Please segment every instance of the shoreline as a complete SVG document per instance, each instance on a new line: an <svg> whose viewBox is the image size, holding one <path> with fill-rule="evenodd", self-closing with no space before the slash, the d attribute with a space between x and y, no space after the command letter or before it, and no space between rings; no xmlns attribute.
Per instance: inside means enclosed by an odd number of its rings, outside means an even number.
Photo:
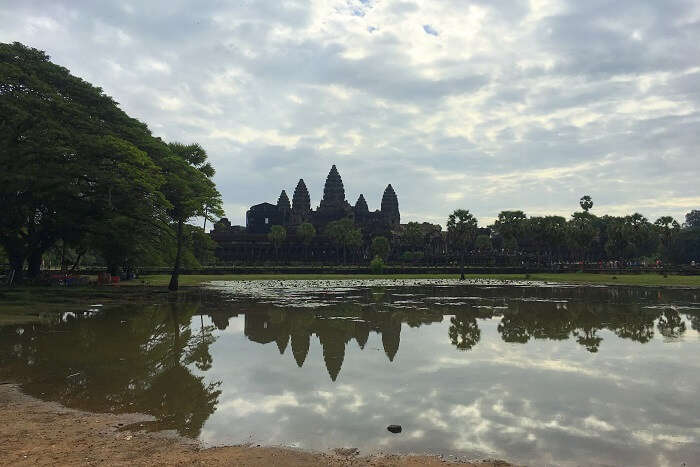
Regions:
<svg viewBox="0 0 700 467"><path fill-rule="evenodd" d="M356 450L341 448L328 452L317 452L281 447L235 446L203 447L200 442L167 432L130 431L123 428L152 420L152 416L141 414L92 413L69 408L55 402L44 401L25 394L18 384L0 380L0 418L4 423L0 424L0 443L3 447L2 462L13 465L98 464L123 465L242 465L265 466L269 465L292 466L322 465L335 466L434 466L455 465L469 467L507 467L513 465L504 461L494 460L455 462L444 460L438 456L418 455L378 454L359 456Z"/></svg>

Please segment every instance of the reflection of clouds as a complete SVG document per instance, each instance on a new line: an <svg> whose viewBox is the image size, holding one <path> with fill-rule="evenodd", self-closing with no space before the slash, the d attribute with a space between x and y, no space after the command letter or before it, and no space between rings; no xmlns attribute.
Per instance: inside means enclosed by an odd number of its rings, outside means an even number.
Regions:
<svg viewBox="0 0 700 467"><path fill-rule="evenodd" d="M298 407L299 403L295 395L289 392L284 392L283 394L275 396L269 396L258 399L248 399L238 398L221 402L218 407L219 411L225 412L229 415L240 417L245 417L255 413L260 413L273 414L281 407L287 406L290 407Z"/></svg>
<svg viewBox="0 0 700 467"><path fill-rule="evenodd" d="M436 452L481 457L499 457L523 463L564 465L584 459L593 464L657 465L657 453L664 462L674 463L700 456L695 419L695 394L678 389L699 386L698 372L685 371L696 366L693 358L696 342L686 339L665 345L658 334L645 346L604 331L605 345L597 355L586 352L575 340L534 340L526 344L504 343L497 329L499 319L478 319L483 340L469 352L458 352L448 343L448 320L414 329L404 324L401 330L401 358L389 363L381 351L381 336L371 331L364 351L355 345L347 345L344 366L336 384L329 381L318 339L313 338L304 368L297 367L290 355L280 356L274 342L262 346L231 335L219 338L213 347L214 363L211 376L224 381L221 401L238 401L238 416L233 423L225 410L214 414L205 427L209 443L244 441L253 433L257 442L294 445L315 450L348 445L370 451L378 449L395 452ZM405 427L402 435L387 435L385 426L395 422ZM267 409L249 411L248 405L268 401ZM244 320L242 316L232 319L229 328ZM292 395L296 403L283 403L288 395Z"/></svg>
<svg viewBox="0 0 700 467"><path fill-rule="evenodd" d="M424 373L431 373L439 369L455 367L475 366L486 363L493 365L499 365L515 367L522 369L533 369L556 372L569 373L590 377L606 379L620 383L625 382L639 384L652 384L654 380L648 379L634 379L600 369L588 367L571 361L550 359L534 360L528 357L516 355L514 351L514 355L501 355L496 357L490 358L486 356L482 358L472 358L466 359L451 357L440 357L434 362L425 367L418 368L417 371Z"/></svg>

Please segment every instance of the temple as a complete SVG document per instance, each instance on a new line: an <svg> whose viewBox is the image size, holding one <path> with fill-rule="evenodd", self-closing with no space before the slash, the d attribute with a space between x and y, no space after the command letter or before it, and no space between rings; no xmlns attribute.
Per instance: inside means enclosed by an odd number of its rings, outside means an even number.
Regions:
<svg viewBox="0 0 700 467"><path fill-rule="evenodd" d="M365 243L369 243L376 236L390 237L401 228L398 198L391 183L384 190L378 210L370 211L365 196L361 193L353 206L346 199L345 187L337 167L333 165L327 175L320 204L314 211L311 207L310 195L304 180L300 178L293 192L291 203L286 191L282 190L275 204L266 202L251 206L246 213L246 226L232 226L226 217L216 223L211 235L218 245L217 256L222 262L264 260L270 253L268 234L274 224L286 228L285 253L288 257L302 257L302 250L307 253L309 245L304 246L301 239L297 238L297 227L305 222L313 225L317 234L311 247L312 255L319 260L332 249L324 235L328 223L342 219L350 219L356 227L361 230Z"/></svg>

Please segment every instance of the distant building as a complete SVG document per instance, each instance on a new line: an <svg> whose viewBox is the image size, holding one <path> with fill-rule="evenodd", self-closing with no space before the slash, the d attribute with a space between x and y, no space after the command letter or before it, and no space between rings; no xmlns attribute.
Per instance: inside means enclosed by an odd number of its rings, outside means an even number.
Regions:
<svg viewBox="0 0 700 467"><path fill-rule="evenodd" d="M391 184L384 190L379 210L370 212L364 196L360 194L354 206L350 205L345 198L345 191L342 179L334 164L327 175L322 200L316 210L311 209L309 192L303 179L299 179L293 194L291 204L287 192L283 189L275 205L267 201L250 207L246 213L246 226L232 226L226 217L216 223L211 233L212 237L218 244L217 256L224 262L239 260L264 260L270 252L270 246L267 235L273 225L281 225L287 229L288 252L292 257L301 255L301 251L304 247L296 238L296 228L306 221L314 226L318 235L314 250L316 259L321 259L330 248L325 241L324 234L327 225L331 222L346 218L352 219L355 225L361 229L367 243L374 237L381 235L389 238L400 229L400 215L398 198Z"/></svg>

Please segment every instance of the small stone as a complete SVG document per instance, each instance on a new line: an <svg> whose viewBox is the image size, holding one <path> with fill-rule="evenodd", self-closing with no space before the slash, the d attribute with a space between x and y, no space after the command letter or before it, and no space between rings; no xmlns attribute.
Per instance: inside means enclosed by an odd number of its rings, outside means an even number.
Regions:
<svg viewBox="0 0 700 467"><path fill-rule="evenodd" d="M389 425L387 428L388 431L396 434L397 433L401 433L402 429L403 428L399 425Z"/></svg>

